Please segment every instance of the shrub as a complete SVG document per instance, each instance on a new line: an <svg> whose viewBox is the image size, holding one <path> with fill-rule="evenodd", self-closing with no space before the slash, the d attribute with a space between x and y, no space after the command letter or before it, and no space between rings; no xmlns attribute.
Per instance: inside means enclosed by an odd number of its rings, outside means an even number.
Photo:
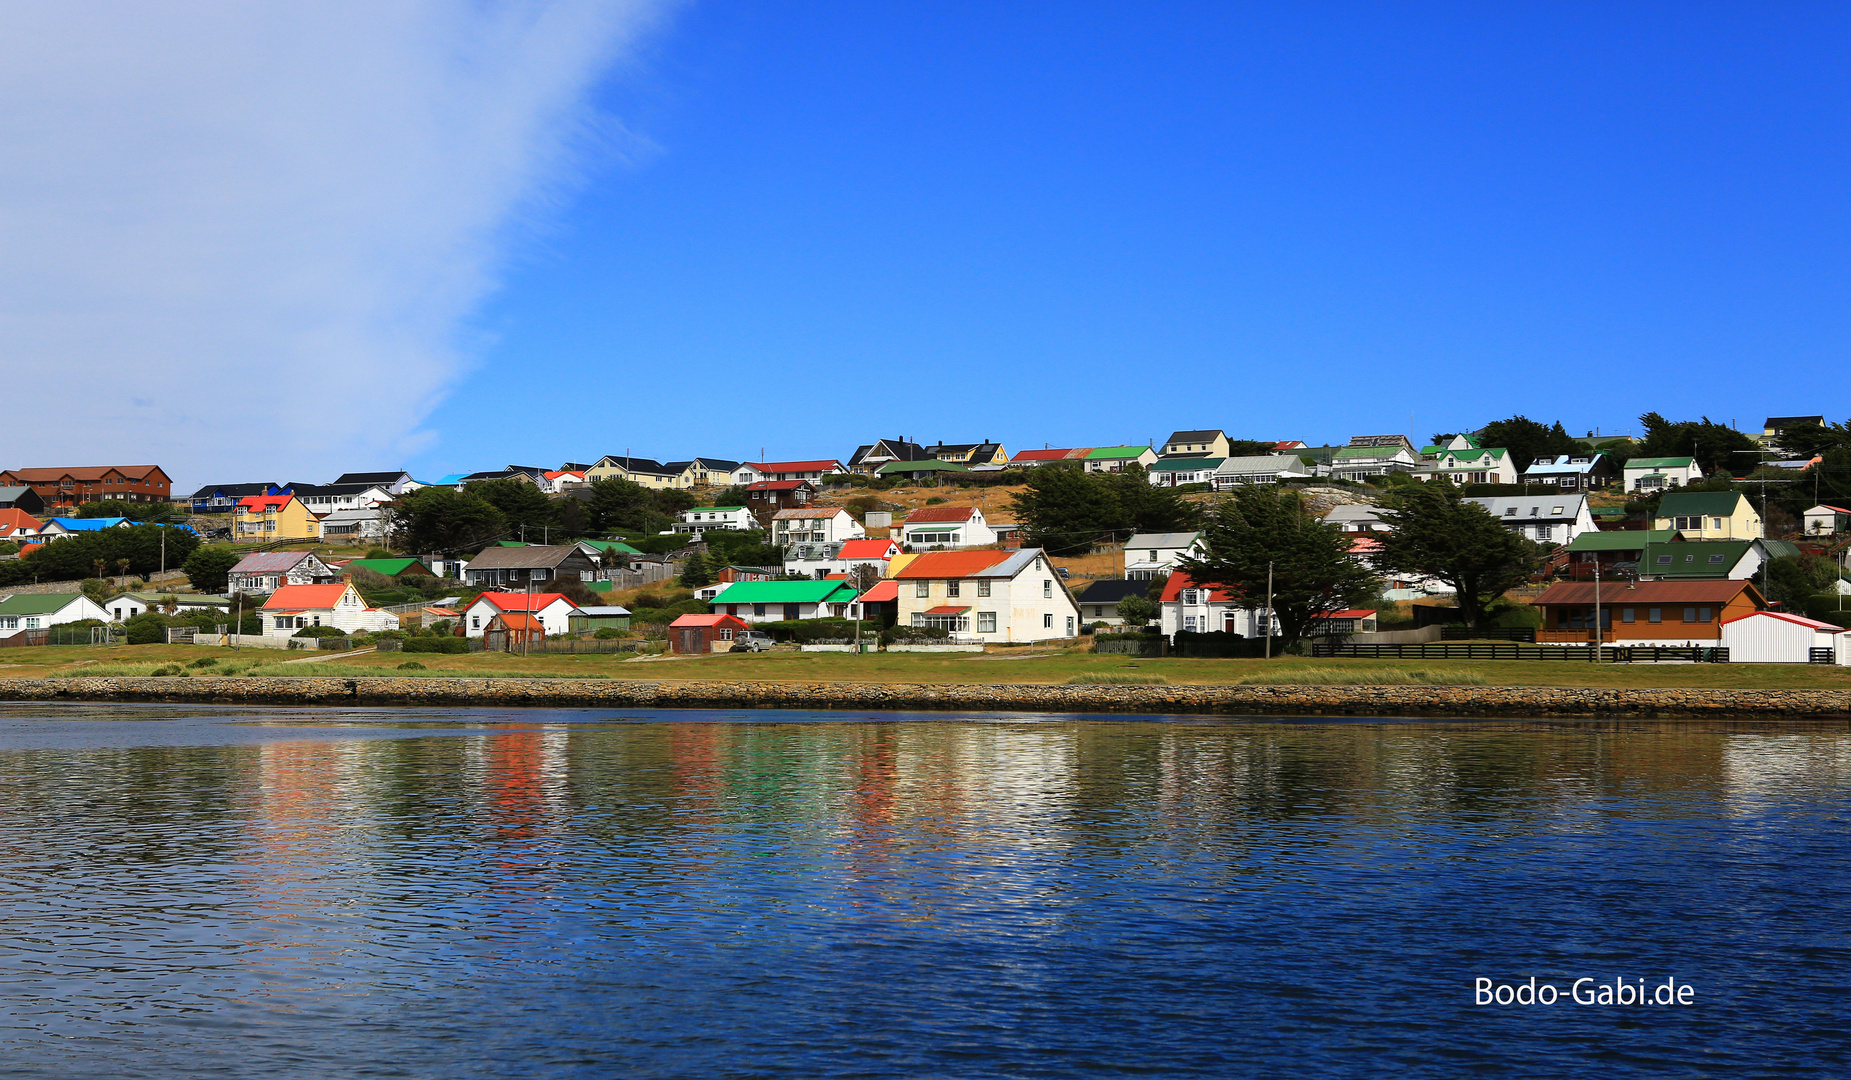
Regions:
<svg viewBox="0 0 1851 1080"><path fill-rule="evenodd" d="M427 670L426 665L416 661L408 661L397 665L397 670Z"/></svg>
<svg viewBox="0 0 1851 1080"><path fill-rule="evenodd" d="M467 638L453 637L433 637L431 638L411 638L403 642L403 651L409 653L428 653L463 654L469 652L469 642Z"/></svg>
<svg viewBox="0 0 1851 1080"><path fill-rule="evenodd" d="M396 557L394 553L382 547L376 547L369 548L364 557L369 560L380 559L390 559Z"/></svg>
<svg viewBox="0 0 1851 1080"><path fill-rule="evenodd" d="M346 637L347 632L331 626L308 626L297 631L292 636L296 638L313 638Z"/></svg>
<svg viewBox="0 0 1851 1080"><path fill-rule="evenodd" d="M929 506L944 504L947 500L941 497L934 496L927 499L924 505Z"/></svg>
<svg viewBox="0 0 1851 1080"><path fill-rule="evenodd" d="M206 657L194 661L189 666L196 669L212 667L218 663L218 659L214 657Z"/></svg>
<svg viewBox="0 0 1851 1080"><path fill-rule="evenodd" d="M593 635L594 639L599 640L612 640L619 639L626 636L626 631L620 629L615 627L602 627L597 629Z"/></svg>
<svg viewBox="0 0 1851 1080"><path fill-rule="evenodd" d="M941 627L908 627L894 626L881 633L882 644L911 643L929 643L933 641L947 639L951 632Z"/></svg>
<svg viewBox="0 0 1851 1080"><path fill-rule="evenodd" d="M168 666L164 665L153 670L148 674L153 677L164 677L172 675L181 670L178 666Z"/></svg>

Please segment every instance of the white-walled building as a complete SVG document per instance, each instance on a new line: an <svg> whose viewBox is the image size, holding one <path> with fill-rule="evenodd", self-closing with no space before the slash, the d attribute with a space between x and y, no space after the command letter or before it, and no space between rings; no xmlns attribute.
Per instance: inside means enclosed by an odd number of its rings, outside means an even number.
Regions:
<svg viewBox="0 0 1851 1080"><path fill-rule="evenodd" d="M329 584L336 581L339 576L330 566L313 553L295 551L254 552L242 558L228 573L228 591L250 594L267 594L287 585Z"/></svg>
<svg viewBox="0 0 1851 1080"><path fill-rule="evenodd" d="M898 586L898 625L913 627L942 627L958 638L981 641L1035 641L1073 637L1079 633L1080 613L1076 600L1040 548L1015 550L936 552L916 556L893 574Z"/></svg>
<svg viewBox="0 0 1851 1080"><path fill-rule="evenodd" d="M1145 580L1169 576L1179 558L1188 555L1199 557L1203 551L1200 531L1154 534L1136 534L1127 540L1124 549L1124 577L1128 580Z"/></svg>
<svg viewBox="0 0 1851 1080"><path fill-rule="evenodd" d="M1698 483L1704 478L1693 457L1663 457L1659 458L1634 458L1627 461L1622 470L1622 490L1629 492L1648 492Z"/></svg>
<svg viewBox="0 0 1851 1080"><path fill-rule="evenodd" d="M743 506L705 506L692 508L680 513L679 520L672 528L674 532L692 534L697 538L706 532L716 530L733 530L746 531L758 529L758 525L749 509Z"/></svg>
<svg viewBox="0 0 1851 1080"><path fill-rule="evenodd" d="M1341 504L1333 507L1324 517L1324 523L1338 525L1344 533L1392 532L1392 526L1380 516L1380 510L1376 505L1359 504Z"/></svg>
<svg viewBox="0 0 1851 1080"><path fill-rule="evenodd" d="M835 543L867 537L864 527L844 509L837 507L811 507L780 509L773 514L771 543L781 546L802 543Z"/></svg>
<svg viewBox="0 0 1851 1080"><path fill-rule="evenodd" d="M997 542L997 535L985 519L981 508L937 506L913 510L902 525L903 543L916 550L983 547Z"/></svg>
<svg viewBox="0 0 1851 1080"><path fill-rule="evenodd" d="M1311 471L1297 455L1285 455L1231 457L1223 460L1215 469L1211 481L1217 490L1230 490L1238 486L1254 484L1273 484L1283 480L1309 480L1312 476Z"/></svg>
<svg viewBox="0 0 1851 1080"><path fill-rule="evenodd" d="M839 462L832 459L821 459L808 461L748 462L740 464L731 474L731 484L743 487L765 481L807 480L815 484L827 475L847 472Z"/></svg>
<svg viewBox="0 0 1851 1080"><path fill-rule="evenodd" d="M1180 632L1229 633L1245 637L1264 636L1265 612L1249 606L1245 600L1234 597L1223 589L1198 586L1186 574L1171 572L1159 600L1159 627L1166 637Z"/></svg>
<svg viewBox="0 0 1851 1080"><path fill-rule="evenodd" d="M1729 662L1809 663L1812 649L1827 650L1839 664L1845 651L1839 647L1839 640L1848 632L1835 625L1783 612L1761 611L1722 623L1720 645L1729 649Z"/></svg>
<svg viewBox="0 0 1851 1080"><path fill-rule="evenodd" d="M0 597L0 638L6 638L25 631L44 630L57 625L89 619L109 621L108 613L83 593L61 593L57 594L18 594Z"/></svg>
<svg viewBox="0 0 1851 1080"><path fill-rule="evenodd" d="M1597 531L1585 495L1562 492L1553 492L1537 496L1500 496L1473 498L1465 500L1483 506L1491 515L1517 534L1544 544L1565 545L1584 533Z"/></svg>
<svg viewBox="0 0 1851 1080"><path fill-rule="evenodd" d="M787 547L784 568L785 573L819 580L835 575L850 575L858 566L867 565L874 567L877 576L884 577L891 559L900 553L899 545L890 539L867 539L863 538L836 543L814 544L797 544Z"/></svg>
<svg viewBox="0 0 1851 1080"><path fill-rule="evenodd" d="M1851 509L1823 504L1819 504L1804 512L1804 533L1808 536L1818 536L1833 535L1851 530Z"/></svg>
<svg viewBox="0 0 1851 1080"><path fill-rule="evenodd" d="M349 581L319 585L284 585L268 598L260 611L264 637L290 638L299 630L314 626L330 626L346 632L366 632L398 629L400 625L398 615L368 607Z"/></svg>
<svg viewBox="0 0 1851 1080"><path fill-rule="evenodd" d="M561 593L488 592L480 595L463 613L466 637L481 638L495 615L507 613L532 613L538 618L548 638L569 633L571 616L584 614Z"/></svg>

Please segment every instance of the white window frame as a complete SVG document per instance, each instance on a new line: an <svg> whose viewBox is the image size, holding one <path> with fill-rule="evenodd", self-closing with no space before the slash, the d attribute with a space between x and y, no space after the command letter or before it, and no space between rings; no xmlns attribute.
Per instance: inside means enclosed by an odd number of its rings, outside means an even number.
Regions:
<svg viewBox="0 0 1851 1080"><path fill-rule="evenodd" d="M977 632L982 633L997 633L997 613L993 611L979 611L977 617Z"/></svg>

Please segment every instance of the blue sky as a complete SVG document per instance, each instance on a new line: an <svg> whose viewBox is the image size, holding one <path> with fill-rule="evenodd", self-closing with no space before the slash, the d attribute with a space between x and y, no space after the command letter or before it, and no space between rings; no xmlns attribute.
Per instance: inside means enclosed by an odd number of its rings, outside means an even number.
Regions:
<svg viewBox="0 0 1851 1080"><path fill-rule="evenodd" d="M434 261L456 235L493 234L451 262L480 266L481 281L406 323L414 362L441 336L461 361L403 368L390 347L356 349L350 396L371 427L331 439L305 434L262 462L282 479L401 464L422 475L519 463L550 465L626 450L651 457L841 457L875 436L1000 440L1015 448L1159 440L1176 427L1222 427L1237 437L1339 440L1353 433L1453 431L1517 413L1583 430L1630 431L1643 410L1756 424L1769 413L1846 415L1847 261L1851 11L1841 5L921 4L694 1L609 29L611 48L571 58L586 75L530 105L536 115L566 115L574 154L511 154L503 209L394 241ZM476 172L464 153L369 221L372 232ZM400 299L347 321L393 341L392 303L415 308L429 269L395 269ZM388 401L365 383L403 370ZM526 0L593 12L593 0ZM448 100L502 100L472 87Z"/></svg>

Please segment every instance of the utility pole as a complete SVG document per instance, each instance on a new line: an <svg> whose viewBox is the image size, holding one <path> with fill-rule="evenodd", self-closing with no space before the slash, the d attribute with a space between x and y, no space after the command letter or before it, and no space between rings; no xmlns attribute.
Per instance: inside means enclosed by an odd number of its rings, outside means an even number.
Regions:
<svg viewBox="0 0 1851 1080"><path fill-rule="evenodd" d="M1273 615L1273 585L1274 563L1269 561L1265 615L1265 658L1269 660L1271 655L1270 648L1270 640L1272 635Z"/></svg>
<svg viewBox="0 0 1851 1080"><path fill-rule="evenodd" d="M1601 663L1601 650L1603 639L1603 625L1601 616L1602 598L1602 587L1599 562L1597 560L1594 565L1595 579L1594 635L1593 663Z"/></svg>

